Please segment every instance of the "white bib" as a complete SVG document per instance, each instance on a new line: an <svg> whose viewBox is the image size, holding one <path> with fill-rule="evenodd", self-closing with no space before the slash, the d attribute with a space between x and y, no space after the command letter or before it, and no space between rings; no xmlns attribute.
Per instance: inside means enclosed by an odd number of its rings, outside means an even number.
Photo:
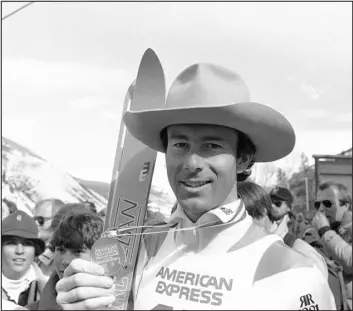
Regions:
<svg viewBox="0 0 353 311"><path fill-rule="evenodd" d="M144 269L142 279L139 286L137 296L135 300L134 309L139 310L167 309L192 310L200 309L211 310L236 309L251 308L253 281L258 264L267 248L275 242L282 239L276 235L269 235L247 246L235 251L227 252L231 245L227 243L222 247L220 238L216 237L206 248L198 252L177 251L177 247L174 242L174 231L170 230L156 257L151 260ZM224 230L230 232L224 236L229 236L233 228ZM239 228L240 223L233 227Z"/></svg>

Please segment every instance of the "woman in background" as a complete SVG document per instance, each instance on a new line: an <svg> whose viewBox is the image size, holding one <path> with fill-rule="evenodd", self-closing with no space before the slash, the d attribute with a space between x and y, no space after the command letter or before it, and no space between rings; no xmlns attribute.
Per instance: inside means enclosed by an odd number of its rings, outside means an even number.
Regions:
<svg viewBox="0 0 353 311"><path fill-rule="evenodd" d="M12 309L19 306L23 306L39 299L40 293L44 287L47 280L38 267L34 262L35 257L39 256L44 251L45 245L44 241L38 238L38 229L33 219L23 211L16 211L2 220L2 244L1 248L2 252L2 305L3 309Z"/></svg>

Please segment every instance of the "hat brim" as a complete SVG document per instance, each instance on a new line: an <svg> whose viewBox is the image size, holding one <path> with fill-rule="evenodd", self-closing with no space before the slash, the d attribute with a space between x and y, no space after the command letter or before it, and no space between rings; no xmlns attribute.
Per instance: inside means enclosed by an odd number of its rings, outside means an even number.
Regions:
<svg viewBox="0 0 353 311"><path fill-rule="evenodd" d="M45 243L44 241L33 234L32 233L21 230L11 230L1 235L4 236L14 236L21 237L26 239L31 240L38 246L38 252L36 249L36 253L35 256L37 256L44 252L45 248Z"/></svg>
<svg viewBox="0 0 353 311"><path fill-rule="evenodd" d="M293 128L285 117L275 110L267 106L261 104L250 102L246 103L239 103L225 106L209 107L195 107L168 109L160 109L140 111L135 112L131 111L127 111L124 115L123 119L126 126L131 135L149 147L160 152L165 152L162 143L160 135L161 131L168 126L179 124L205 124L225 126L238 130L246 134L252 141L257 149L254 158L255 162L268 162L277 160L282 158L289 154L293 149L295 144L295 134Z"/></svg>
<svg viewBox="0 0 353 311"><path fill-rule="evenodd" d="M279 196L274 194L270 194L270 197L281 201L287 201L287 200Z"/></svg>

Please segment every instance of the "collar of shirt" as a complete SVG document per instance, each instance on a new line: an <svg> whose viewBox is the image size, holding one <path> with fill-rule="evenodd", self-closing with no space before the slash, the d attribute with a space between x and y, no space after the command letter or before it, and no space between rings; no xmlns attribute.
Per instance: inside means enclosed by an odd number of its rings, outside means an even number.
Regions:
<svg viewBox="0 0 353 311"><path fill-rule="evenodd" d="M168 220L168 223L178 223L174 233L174 240L177 246L183 244L187 244L189 249L194 250L199 250L203 249L218 236L220 232L225 231L229 232L228 228L232 228L232 232L229 238L234 245L246 232L250 227L252 223L252 219L247 213L243 202L239 199L231 203L219 207L209 211L204 214L198 219L196 223L193 223L184 212L179 204L178 205L176 210ZM234 226L237 222L240 225ZM224 243L220 244L224 247ZM225 239L226 234L223 235Z"/></svg>
<svg viewBox="0 0 353 311"><path fill-rule="evenodd" d="M36 280L36 274L33 265L30 265L28 270L20 279L16 280L7 278L2 272L2 288L5 289L9 297L13 300L17 302L18 302L19 295L24 291L28 289L29 286L32 281Z"/></svg>
<svg viewBox="0 0 353 311"><path fill-rule="evenodd" d="M204 225L211 222L219 222L225 224L229 222L238 216L241 212L245 210L243 202L239 199L230 203L216 208L209 211L204 214L198 219L196 223L193 223L185 213L179 203L175 212L171 215L167 221L169 223L183 222L183 228L188 227L192 227Z"/></svg>

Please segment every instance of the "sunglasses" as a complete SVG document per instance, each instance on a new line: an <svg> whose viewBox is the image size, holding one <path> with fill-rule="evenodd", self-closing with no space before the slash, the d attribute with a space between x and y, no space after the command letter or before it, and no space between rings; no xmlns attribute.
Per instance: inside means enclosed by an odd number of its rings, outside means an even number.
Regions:
<svg viewBox="0 0 353 311"><path fill-rule="evenodd" d="M319 209L321 205L321 203L325 206L323 207L330 208L331 208L333 204L332 203L330 200L325 200L321 201L315 201L314 203L315 209Z"/></svg>
<svg viewBox="0 0 353 311"><path fill-rule="evenodd" d="M53 218L50 217L36 216L34 217L34 221L38 221L39 225L42 225L47 221Z"/></svg>
<svg viewBox="0 0 353 311"><path fill-rule="evenodd" d="M281 207L283 201L279 200L272 200L272 203L277 207Z"/></svg>

